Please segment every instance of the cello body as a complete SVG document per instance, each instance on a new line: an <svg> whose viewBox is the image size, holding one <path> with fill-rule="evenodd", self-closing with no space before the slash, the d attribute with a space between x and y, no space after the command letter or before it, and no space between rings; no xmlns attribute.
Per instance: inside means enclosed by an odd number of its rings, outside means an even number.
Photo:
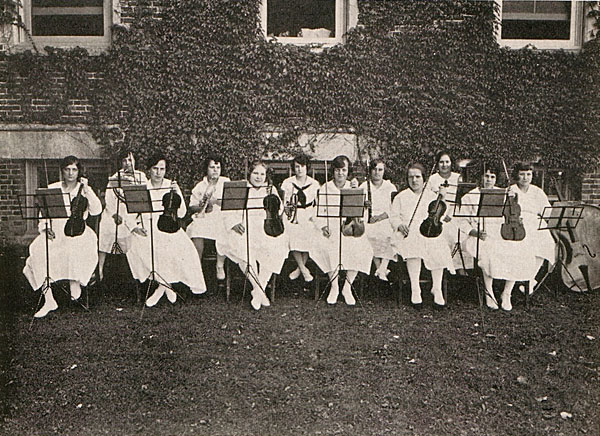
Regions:
<svg viewBox="0 0 600 436"><path fill-rule="evenodd" d="M559 247L559 255L564 267L561 268L561 278L564 284L570 289L577 292L591 291L600 288L600 207L577 202L578 203L568 202L572 204L583 207L581 218L575 228L561 229L557 231ZM560 202L555 204L560 206Z"/></svg>

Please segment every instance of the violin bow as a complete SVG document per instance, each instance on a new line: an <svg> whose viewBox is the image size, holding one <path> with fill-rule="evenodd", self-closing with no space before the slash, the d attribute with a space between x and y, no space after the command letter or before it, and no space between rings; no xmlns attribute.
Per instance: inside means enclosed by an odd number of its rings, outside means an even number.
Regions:
<svg viewBox="0 0 600 436"><path fill-rule="evenodd" d="M370 162L369 157L367 154L366 165L366 171L367 193L367 199L369 203L368 212L368 218L367 222L370 223L372 218L372 198L371 185Z"/></svg>
<svg viewBox="0 0 600 436"><path fill-rule="evenodd" d="M327 162L326 158L324 162L325 168L325 197L326 195L325 201L326 215L326 219L328 231L329 231L329 220L328 199L328 171Z"/></svg>

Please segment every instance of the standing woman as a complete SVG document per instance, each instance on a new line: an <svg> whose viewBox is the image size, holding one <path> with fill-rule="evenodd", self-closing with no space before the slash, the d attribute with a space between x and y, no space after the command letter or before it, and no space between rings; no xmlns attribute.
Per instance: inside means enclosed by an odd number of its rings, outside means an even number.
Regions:
<svg viewBox="0 0 600 436"><path fill-rule="evenodd" d="M23 271L33 289L39 289L44 283L46 276L46 261L45 232L48 232L48 244L50 269L50 277L54 280L69 280L71 299L78 300L81 294L81 286L87 285L98 263L97 238L93 230L86 225L82 234L77 236L68 236L65 231L66 218L50 219L49 227L46 231L46 219L41 219L38 226L40 234L32 243L29 248L29 256ZM62 181L50 184L47 188L60 188L63 194L69 194L63 197L67 210L71 215L71 200L79 195L87 200L87 206L83 212L84 221L89 215L99 215L102 210L101 202L89 186L87 180L82 176L83 168L78 158L74 156L67 156L61 161L60 166ZM53 296L52 289L48 288L44 294L45 302L41 309L35 313L34 317L39 318L46 316L49 312L55 310L58 306Z"/></svg>
<svg viewBox="0 0 600 436"><path fill-rule="evenodd" d="M283 212L283 205L275 187L268 183L268 167L264 162L257 160L251 164L248 182L249 189L248 204L248 222L245 221L245 211L222 211L223 218L226 229L226 240L218 239L217 244L218 250L240 266L242 273L246 271L249 263L250 273L247 277L253 288L251 292L252 297L251 304L254 309L258 310L263 306L270 306L265 290L273 273L279 273L288 254L289 244L285 233L275 236L271 236L265 233L265 219L268 213L264 208L265 197L279 205L275 212L279 217ZM250 245L247 250L247 240Z"/></svg>
<svg viewBox="0 0 600 436"><path fill-rule="evenodd" d="M292 160L291 165L294 175L284 180L281 186L284 195L285 211L291 218L285 227L289 240L289 248L298 267L289 274L290 280L296 280L301 274L306 282L310 282L314 279L306 265L309 255L320 264L319 259L323 254L313 242L317 236L313 219L319 185L318 181L308 176L309 157L301 153Z"/></svg>
<svg viewBox="0 0 600 436"><path fill-rule="evenodd" d="M131 231L131 247L127 254L133 277L141 282L149 278L152 268L151 225L154 238L154 265L158 286L154 292L146 301L146 306L151 307L157 303L165 293L170 303L175 303L177 295L170 287L171 284L181 282L188 286L194 294L200 294L206 291L206 287L198 254L192 242L183 229L179 228L172 233L163 230L159 224L159 219L164 212L141 213L135 226ZM173 206L175 218L183 218L186 213L186 208L181 191L176 182L165 178L167 166L166 159L163 154L156 154L149 161L150 179L147 183L153 205L153 210Z"/></svg>
<svg viewBox="0 0 600 436"><path fill-rule="evenodd" d="M193 220L187 229L187 234L192 240L196 248L199 258L202 259L204 247L204 240L209 239L216 241L223 238L224 228L220 207L222 198L223 188L223 183L231 180L229 178L221 176L222 168L222 164L221 159L215 156L209 156L205 161L203 167L204 178L196 185L192 191L190 200L189 209ZM216 272L216 276L217 280L225 280L224 261L224 255L217 251Z"/></svg>
<svg viewBox="0 0 600 436"><path fill-rule="evenodd" d="M435 194L439 193L440 186L446 182L450 185L446 189L445 199L447 206L447 211L444 217L443 236L447 242L453 255L453 263L456 270L461 271L472 268L472 259L469 254L465 251L459 241L459 231L458 224L452 220L457 191L458 183L462 181L460 174L452 171L452 160L448 151L442 150L436 154L435 159L437 170L429 179L428 186Z"/></svg>
<svg viewBox="0 0 600 436"><path fill-rule="evenodd" d="M352 285L359 271L369 275L373 251L366 235L345 236L341 235L340 219L333 216L339 216L341 199L340 194L342 189L358 188L358 183L355 178L351 183L348 178L351 174L351 162L345 155L340 155L333 160L331 165L332 173L332 180L321 186L319 196L319 212L324 216L314 218L322 233L322 237L316 243L323 247L327 255L327 260L321 268L328 273L331 282L331 286L327 299L327 304L336 304L339 294L339 284L336 275L338 263L346 270L346 277L342 291L342 294L347 305L354 305L356 301L352 293ZM339 248L340 236L342 240L342 251L340 260ZM367 214L365 209L363 217L363 226Z"/></svg>
<svg viewBox="0 0 600 436"><path fill-rule="evenodd" d="M114 244L117 243L123 253L127 252L129 248L131 233L131 229L135 226L136 218L136 214L128 214L126 204L119 198L123 198L123 190L119 187L119 183L124 184L146 184L147 180L146 176L143 172L135 170L135 158L131 152L124 152L119 155L121 162L121 169L110 177L105 193L105 207L102 213L99 228L99 252L98 265L99 279L102 280L104 276L104 266L107 254L112 253ZM117 233L117 239L114 238Z"/></svg>
<svg viewBox="0 0 600 436"><path fill-rule="evenodd" d="M371 216L366 225L366 233L373 250L373 261L376 267L375 276L381 280L386 281L389 273L388 266L390 261L396 261L396 255L392 246L392 230L389 221L389 216L391 212L391 194L397 191L396 187L388 180L384 179L385 167L385 162L381 159L376 159L370 162L368 170L370 179L366 181L360 186L367 194L367 200L370 192L370 200Z"/></svg>
<svg viewBox="0 0 600 436"><path fill-rule="evenodd" d="M411 303L417 309L422 306L422 300L420 284L421 261L431 271L432 279L432 293L434 297L434 308L441 308L445 306L442 290L442 284L443 272L445 268L454 273L450 249L442 233L440 236L431 238L423 236L420 231L421 224L428 216L428 208L431 202L436 200L438 196L430 190L425 188L424 167L418 163L413 163L408 166L407 175L409 187L398 194L392 203L390 221L394 234L394 246L406 262L411 285ZM443 187L439 194L445 195Z"/></svg>

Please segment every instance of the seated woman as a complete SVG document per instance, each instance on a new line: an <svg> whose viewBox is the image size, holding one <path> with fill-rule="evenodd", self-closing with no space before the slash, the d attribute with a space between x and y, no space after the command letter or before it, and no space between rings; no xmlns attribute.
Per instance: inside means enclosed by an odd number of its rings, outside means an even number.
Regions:
<svg viewBox="0 0 600 436"><path fill-rule="evenodd" d="M352 285L359 271L369 275L373 251L366 234L349 236L341 235L339 213L340 215L341 189L358 188L358 183L355 178L352 182L348 181L351 169L350 159L343 155L339 155L332 162L332 179L320 187L319 198L318 214L315 218L315 222L322 232L322 237L314 243L321 245L327 256L326 261L319 265L322 270L328 273L331 285L327 300L327 304L336 304L339 295L338 266L346 271L346 276L342 294L347 305L354 305L356 302L352 292ZM367 218L366 208L362 217L363 223ZM341 259L339 251L340 236L342 246ZM347 220L343 217L342 224Z"/></svg>
<svg viewBox="0 0 600 436"><path fill-rule="evenodd" d="M81 286L87 285L96 267L98 260L96 233L86 225L82 234L74 236L69 236L64 232L68 218L50 219L40 219L38 228L40 233L29 247L29 256L23 271L33 289L39 289L45 284L46 274L46 233L49 240L48 245L50 277L54 281L69 280L71 297L75 301L81 296ZM73 198L80 195L87 199L87 206L83 212L82 219L86 219L88 215L99 215L102 210L101 202L89 186L86 178L82 177L83 169L79 159L74 156L67 156L61 161L60 166L62 181L50 184L47 188L59 188L64 195L63 199L68 212L71 214L70 206ZM40 319L58 307L50 287L46 287L44 291L45 304L33 316Z"/></svg>
<svg viewBox="0 0 600 436"><path fill-rule="evenodd" d="M309 160L308 156L302 154L295 157L291 164L294 175L284 180L281 186L284 195L285 209L291 218L286 224L285 231L289 239L289 248L298 267L289 274L290 280L296 280L301 274L306 282L311 282L314 278L306 266L309 254L318 265L323 264L321 260L324 254L314 242L317 235L313 217L315 213L316 197L320 186L318 181L308 176L308 170Z"/></svg>
<svg viewBox="0 0 600 436"><path fill-rule="evenodd" d="M98 266L99 280L103 280L104 274L104 265L108 254L121 254L127 252L130 244L131 230L135 224L137 214L127 214L127 208L123 200L123 191L120 186L132 184L146 185L147 181L146 175L142 172L135 169L135 159L132 152L125 151L120 154L121 169L110 177L105 193L105 208L102 214L99 226L99 255Z"/></svg>
<svg viewBox="0 0 600 436"><path fill-rule="evenodd" d="M153 210L161 210L157 212L140 214L137 223L131 231L131 246L127 256L133 277L141 282L151 278L152 266L152 245L151 236L153 236L155 279L158 283L158 287L145 303L149 307L155 306L164 294L171 303L176 303L177 295L169 285L180 282L188 286L194 294L200 294L206 292L206 287L199 257L194 245L183 229L179 228L173 233L163 231L159 223L162 214L162 208L176 205L179 197L180 203L174 214L178 218L184 217L186 213L186 208L182 193L175 181L164 178L167 167L166 158L160 153L150 158L149 163L150 180L147 184L153 204Z"/></svg>
<svg viewBox="0 0 600 436"><path fill-rule="evenodd" d="M258 310L263 306L271 306L265 290L273 273L279 273L287 256L289 244L285 233L275 236L271 236L266 233L264 224L267 213L263 205L264 198L271 195L270 200L276 198L275 202L279 201L278 215L283 214L283 204L280 199L275 188L267 182L268 167L264 162L257 160L251 164L249 177L248 210L248 223L245 211L222 211L223 218L226 229L226 238L217 240L217 249L239 265L241 270L248 273L247 277L253 288L251 292L252 297L251 304L254 309Z"/></svg>
<svg viewBox="0 0 600 436"><path fill-rule="evenodd" d="M385 162L381 159L376 159L371 161L368 168L370 179L364 182L360 187L367 193L367 198L370 190L371 216L366 225L366 233L373 250L373 260L376 269L375 276L381 280L386 281L389 273L388 266L390 261L396 261L396 255L392 246L392 231L389 219L392 199L391 198L392 193L397 192L396 187L388 180L384 179L385 167Z"/></svg>
<svg viewBox="0 0 600 436"><path fill-rule="evenodd" d="M432 293L434 297L434 308L443 308L445 304L442 289L443 272L445 268L454 273L450 248L442 234L436 237L426 237L421 234L420 229L421 224L428 216L428 208L431 202L435 201L439 197L428 189L424 189L425 183L424 177L425 171L424 167L418 163L413 163L408 166L407 175L409 187L398 194L392 203L390 221L394 234L394 245L397 251L406 262L411 285L411 304L419 310L422 306L422 300L420 283L421 261L431 271L432 279ZM439 192L443 198L444 193L443 189Z"/></svg>
<svg viewBox="0 0 600 436"><path fill-rule="evenodd" d="M224 228L220 207L222 196L224 183L231 179L221 176L222 166L220 157L210 156L205 160L203 171L205 175L202 181L197 184L192 191L189 206L189 210L192 215L193 220L186 230L188 235L192 240L198 253L199 258L202 259L204 247L204 241L208 239L216 241L223 238ZM225 280L224 261L225 256L217 250L216 273L217 280Z"/></svg>

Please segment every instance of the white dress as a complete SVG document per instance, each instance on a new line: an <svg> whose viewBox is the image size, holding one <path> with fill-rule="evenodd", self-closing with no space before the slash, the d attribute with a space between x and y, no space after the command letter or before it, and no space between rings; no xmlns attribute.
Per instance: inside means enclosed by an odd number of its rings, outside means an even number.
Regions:
<svg viewBox="0 0 600 436"><path fill-rule="evenodd" d="M389 217L391 212L392 193L397 192L397 188L388 180L383 180L382 184L378 187L371 183L371 191L372 217L387 212L388 218L372 224L366 223L366 233L373 249L374 257L396 260L396 255L392 245L392 229L389 221ZM368 190L367 182L365 182L360 186L367 194Z"/></svg>
<svg viewBox="0 0 600 436"><path fill-rule="evenodd" d="M245 212L241 210L227 210L221 212L226 229L224 239L217 240L217 250L236 263L241 264L247 262L249 253L249 263L255 269L258 264L261 271L269 273L279 273L288 254L289 248L288 238L285 232L281 236L274 237L267 235L264 231L264 223L267 213L263 207L263 198L271 193L278 195L275 188L260 187L256 188L248 184L249 188L248 211L248 224L245 219ZM244 225L247 231L240 235L232 228L240 223ZM283 213L283 202L280 206L279 214ZM249 244L249 249L247 252L247 237ZM253 271L256 275L259 271Z"/></svg>
<svg viewBox="0 0 600 436"><path fill-rule="evenodd" d="M438 196L426 188L409 228L409 233L407 237L397 230L400 224L408 225L421 195L408 188L399 193L392 202L390 220L393 231L393 244L398 253L406 260L412 258L418 258L422 259L427 269L432 270L447 268L451 273L455 272L451 256L450 248L443 236L443 234L435 238L427 238L420 233L420 227L422 223L428 216L428 207L431 201L435 201Z"/></svg>
<svg viewBox="0 0 600 436"><path fill-rule="evenodd" d="M339 255L340 231L340 221L339 217L340 201L340 191L332 180L320 187L317 215L314 219L316 225L320 232L314 243L319 245L319 249L327 256L319 267L325 272L334 271L340 262L344 270L352 270L369 274L373 255L373 251L366 233L359 237L347 236L341 236L342 249L341 260ZM323 236L321 229L329 223L330 238ZM350 182L347 180L343 189L350 189ZM365 209L363 220L367 219Z"/></svg>
<svg viewBox="0 0 600 436"><path fill-rule="evenodd" d="M56 237L48 242L50 273L50 278L55 281L62 280L73 280L78 281L85 287L89 281L98 263L97 240L95 232L86 225L83 235L68 238L63 232L67 218L51 219L51 227ZM46 257L45 234L41 232L46 228L46 220L41 218L38 226L40 233L29 246L29 255L23 272L34 290L36 290L42 286L46 277ZM88 201L88 208L84 214L84 220L89 214L98 215L103 209L100 201L90 188L86 197ZM62 197L68 212L70 215L70 199L77 195L80 184L76 184L71 192L64 189L61 182L49 184L48 188L60 188L63 192L71 195Z"/></svg>
<svg viewBox="0 0 600 436"><path fill-rule="evenodd" d="M438 173L433 174L428 181L428 188L438 195L440 186L447 180L449 185L446 189L445 199L447 206L446 216L451 217L452 221L443 223L443 231L442 235L446 240L452 252L457 248L457 243L460 241L459 249L454 252L453 261L455 269L464 268L469 269L473 267L473 259L463 245L464 245L460 239L459 226L458 219L452 217L454 213L457 190L461 175L459 173L451 172L450 177L446 180Z"/></svg>
<svg viewBox="0 0 600 436"><path fill-rule="evenodd" d="M167 233L158 229L158 221L162 213L162 197L170 191L171 181L164 178L161 187L157 189L153 188L151 182L147 182L147 186L150 191L154 210L161 210L161 212L147 213L140 215L138 227L144 226L148 233L146 237L136 234L131 234L130 250L126 253L133 277L142 282L149 278L152 266L150 225L152 225L154 241L154 264L155 270L158 275L157 280L162 283L168 284L181 282L188 286L194 293L203 293L206 289L201 263L193 243L184 230L180 228L176 233ZM177 189L182 201L177 213L180 218L185 216L186 208L181 191Z"/></svg>
<svg viewBox="0 0 600 436"><path fill-rule="evenodd" d="M121 170L110 177L108 185L105 194L105 208L101 216L99 228L99 252L110 253L115 241L115 232L116 226L113 217L117 210L118 203L119 215L123 218L123 223L118 226L117 241L121 249L125 253L128 251L130 243L130 231L135 227L137 214L128 214L125 203L118 198L123 198L122 189L112 187L118 185L118 176L120 171L122 182L127 183L132 178ZM146 185L147 179L143 172L135 171L135 182Z"/></svg>
<svg viewBox="0 0 600 436"><path fill-rule="evenodd" d="M209 211L195 213L192 217L192 221L186 231L190 238L201 238L215 240L222 239L225 231L220 205L216 202ZM202 181L195 186L192 191L189 205L190 207L199 205L210 186L208 180L205 176ZM221 200L223 193L223 184L231 180L229 178L220 176L217 181L212 196L213 199Z"/></svg>

